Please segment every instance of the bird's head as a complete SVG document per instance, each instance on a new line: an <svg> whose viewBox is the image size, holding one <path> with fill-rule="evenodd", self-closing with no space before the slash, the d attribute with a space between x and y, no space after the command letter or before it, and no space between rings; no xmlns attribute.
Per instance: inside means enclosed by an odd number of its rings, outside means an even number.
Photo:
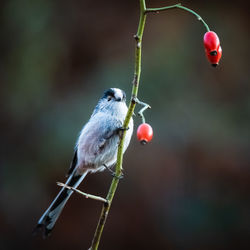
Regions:
<svg viewBox="0 0 250 250"><path fill-rule="evenodd" d="M100 111L103 112L109 112L115 114L117 114L121 112L123 113L127 111L126 100L126 95L124 91L120 89L116 88L110 88L104 92L104 94L98 103L98 104L95 109L94 114Z"/></svg>
<svg viewBox="0 0 250 250"><path fill-rule="evenodd" d="M102 99L106 100L108 102L125 102L126 100L126 95L124 91L120 89L116 88L111 88L105 91L103 96Z"/></svg>

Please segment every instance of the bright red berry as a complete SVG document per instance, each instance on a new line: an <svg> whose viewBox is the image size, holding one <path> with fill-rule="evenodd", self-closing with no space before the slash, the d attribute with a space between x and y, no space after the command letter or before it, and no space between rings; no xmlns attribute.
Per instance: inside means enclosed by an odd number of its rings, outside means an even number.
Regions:
<svg viewBox="0 0 250 250"><path fill-rule="evenodd" d="M216 33L212 31L208 31L210 32L206 32L203 39L205 50L205 52L209 62L215 67L217 66L222 55L222 50L220 46L220 41Z"/></svg>
<svg viewBox="0 0 250 250"><path fill-rule="evenodd" d="M140 142L144 145L145 144L152 140L153 136L153 131L152 127L148 124L146 123L144 123L140 125L137 130L137 137Z"/></svg>
<svg viewBox="0 0 250 250"><path fill-rule="evenodd" d="M222 55L222 49L220 45L217 51L216 49L216 54L213 54L209 53L206 49L206 55L208 59L212 66L216 67L218 64Z"/></svg>
<svg viewBox="0 0 250 250"><path fill-rule="evenodd" d="M220 41L219 38L215 32L211 31L207 32L206 32L203 39L205 49L208 53L212 55L216 55L216 54L218 51L220 45Z"/></svg>

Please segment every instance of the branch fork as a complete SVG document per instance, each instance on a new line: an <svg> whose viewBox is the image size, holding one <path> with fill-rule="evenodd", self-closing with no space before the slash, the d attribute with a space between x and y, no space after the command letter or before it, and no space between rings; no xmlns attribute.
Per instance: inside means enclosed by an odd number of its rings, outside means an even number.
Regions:
<svg viewBox="0 0 250 250"><path fill-rule="evenodd" d="M133 96L131 100L134 104L138 104L143 106L142 110L141 108L140 111L139 110L138 114L141 118L142 119L142 123L145 123L145 118L143 114L144 111L148 109L151 109L151 106L150 105L139 100L137 97Z"/></svg>

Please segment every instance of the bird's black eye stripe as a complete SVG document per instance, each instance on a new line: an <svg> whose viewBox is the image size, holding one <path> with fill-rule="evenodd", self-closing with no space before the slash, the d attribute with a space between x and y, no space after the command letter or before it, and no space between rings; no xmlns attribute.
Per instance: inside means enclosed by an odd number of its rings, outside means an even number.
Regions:
<svg viewBox="0 0 250 250"><path fill-rule="evenodd" d="M113 90L109 90L108 93L109 96L114 97L114 91Z"/></svg>
<svg viewBox="0 0 250 250"><path fill-rule="evenodd" d="M103 98L106 98L109 102L113 96L114 98L114 90L112 89L108 89L104 94Z"/></svg>

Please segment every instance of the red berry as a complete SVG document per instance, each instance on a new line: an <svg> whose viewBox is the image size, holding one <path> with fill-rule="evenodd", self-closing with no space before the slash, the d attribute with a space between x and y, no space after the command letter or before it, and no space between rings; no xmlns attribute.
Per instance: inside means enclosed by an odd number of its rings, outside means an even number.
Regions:
<svg viewBox="0 0 250 250"><path fill-rule="evenodd" d="M203 39L205 50L212 55L216 55L218 51L220 45L220 41L216 33L212 31L208 31L210 32L206 32Z"/></svg>
<svg viewBox="0 0 250 250"><path fill-rule="evenodd" d="M215 67L217 66L222 55L222 50L220 46L220 41L216 33L212 31L208 31L210 32L206 32L203 39L205 50L205 52L209 62Z"/></svg>
<svg viewBox="0 0 250 250"><path fill-rule="evenodd" d="M142 143L140 144L145 144L152 140L153 136L153 131L152 127L148 124L146 123L144 123L140 125L137 130L137 137L140 142Z"/></svg>
<svg viewBox="0 0 250 250"><path fill-rule="evenodd" d="M212 55L211 56L211 52L209 53L206 49L205 52L206 50L206 55L208 59L212 66L216 67L218 64L222 55L222 49L220 45L217 51L216 49L216 54Z"/></svg>

